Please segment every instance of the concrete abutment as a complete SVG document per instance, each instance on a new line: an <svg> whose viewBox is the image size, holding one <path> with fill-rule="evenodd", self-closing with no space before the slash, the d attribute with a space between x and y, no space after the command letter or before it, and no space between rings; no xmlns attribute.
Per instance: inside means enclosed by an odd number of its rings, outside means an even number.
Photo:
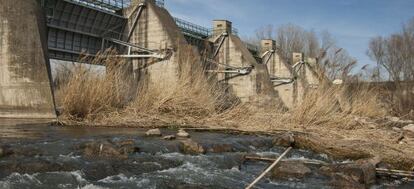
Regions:
<svg viewBox="0 0 414 189"><path fill-rule="evenodd" d="M0 13L0 117L11 118L33 118L52 119L56 118L54 100L51 88L50 78L51 74L47 49L47 42L45 17L40 6L36 0L1 0Z"/></svg>

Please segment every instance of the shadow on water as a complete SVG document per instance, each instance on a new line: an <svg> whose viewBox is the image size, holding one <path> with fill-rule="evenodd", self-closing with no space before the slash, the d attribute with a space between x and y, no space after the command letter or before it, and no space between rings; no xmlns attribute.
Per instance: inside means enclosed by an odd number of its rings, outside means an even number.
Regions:
<svg viewBox="0 0 414 189"><path fill-rule="evenodd" d="M27 120L0 120L0 145L3 149L0 153L0 188L26 188L45 189L60 188L64 189L75 188L186 188L210 188L214 189L225 188L243 188L247 185L269 165L269 163L254 161L245 161L244 156L250 154L276 158L283 152L284 148L273 146L271 137L263 136L237 135L209 132L190 132L192 140L206 148L207 153L190 155L185 153L182 146L183 139L167 141L159 137L145 137L145 130L133 128L100 128L51 126L51 124ZM319 166L308 165L312 173L301 179L292 178L281 180L273 180L267 177L257 184L257 188L267 189L274 188L331 188L327 177L318 173ZM304 160L304 159L333 162L328 156L307 151L295 149L285 157L290 160ZM414 185L404 185L398 180L380 183L373 188L398 187L402 188ZM164 135L175 134L176 130L162 130ZM116 152L117 148L128 152L126 157ZM108 152L108 156L100 156Z"/></svg>

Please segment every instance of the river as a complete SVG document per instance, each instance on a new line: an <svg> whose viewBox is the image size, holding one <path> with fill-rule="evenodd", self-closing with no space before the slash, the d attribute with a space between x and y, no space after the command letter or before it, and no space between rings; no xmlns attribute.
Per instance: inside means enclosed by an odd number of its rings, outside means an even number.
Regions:
<svg viewBox="0 0 414 189"><path fill-rule="evenodd" d="M272 146L272 138L267 136L238 135L210 132L190 132L192 140L209 149L213 146L219 146L219 151L209 150L204 154L191 155L183 153L180 149L180 139L174 140L165 140L159 137L145 137L145 129L127 128L98 128L53 126L31 122L24 124L15 124L9 120L0 120L0 146L14 150L14 154L8 156L0 157L0 188L60 189L72 189L83 188L87 189L120 188L166 189L171 188L209 188L213 189L226 188L243 188L255 179L269 164L268 162L250 161L245 161L243 157L247 154L269 157L278 157L286 148ZM281 179L275 180L267 177L257 184L257 188L267 189L274 188L332 188L327 177L318 173L319 166L308 165L312 173L301 179ZM107 141L113 143L129 141L137 150L128 154L126 158L113 158L85 157L80 148L83 144L100 142L105 143ZM285 158L289 160L317 160L331 163L335 162L325 155L313 153L309 151L294 149ZM396 180L382 180L371 188L413 188L413 183ZM167 135L176 133L175 130L163 129L163 134Z"/></svg>

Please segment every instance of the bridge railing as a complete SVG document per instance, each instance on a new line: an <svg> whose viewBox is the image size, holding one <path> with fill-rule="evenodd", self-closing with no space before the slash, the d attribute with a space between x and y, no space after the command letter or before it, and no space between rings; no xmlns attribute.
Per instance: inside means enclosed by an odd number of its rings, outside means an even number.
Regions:
<svg viewBox="0 0 414 189"><path fill-rule="evenodd" d="M257 45L253 45L253 44L247 42L243 42L244 44L247 48L249 50L256 53L259 52L260 49L259 48Z"/></svg>
<svg viewBox="0 0 414 189"><path fill-rule="evenodd" d="M127 7L130 5L131 1L132 0L69 0L71 1L83 4L100 9L111 12L114 12Z"/></svg>
<svg viewBox="0 0 414 189"><path fill-rule="evenodd" d="M177 25L184 33L196 36L204 39L210 36L210 30L207 28L201 26L184 20L179 18L174 17L174 19Z"/></svg>

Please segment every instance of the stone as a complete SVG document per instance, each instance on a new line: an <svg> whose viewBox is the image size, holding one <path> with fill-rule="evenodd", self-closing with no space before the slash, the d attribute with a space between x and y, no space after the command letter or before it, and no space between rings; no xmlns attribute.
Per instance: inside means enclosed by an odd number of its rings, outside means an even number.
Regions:
<svg viewBox="0 0 414 189"><path fill-rule="evenodd" d="M299 162L293 161L283 161L285 162L281 162L272 170L271 174L271 178L274 179L286 179L295 178L300 179L305 177L308 175L312 172L310 168L309 168L304 164Z"/></svg>
<svg viewBox="0 0 414 189"><path fill-rule="evenodd" d="M213 153L218 153L233 152L233 148L232 145L228 144L214 144L210 146L207 151Z"/></svg>
<svg viewBox="0 0 414 189"><path fill-rule="evenodd" d="M278 137L273 140L273 145L276 146L289 147L294 145L295 141L293 133L289 132L284 134L279 137Z"/></svg>
<svg viewBox="0 0 414 189"><path fill-rule="evenodd" d="M362 184L358 182L352 177L351 176L339 173L336 173L331 176L331 179L329 183L332 188L337 189L363 189L367 188Z"/></svg>
<svg viewBox="0 0 414 189"><path fill-rule="evenodd" d="M47 160L39 159L33 158L35 159L23 159L25 160L19 159L20 160L14 159L0 164L0 174L3 175L9 175L13 173L17 173L24 174L24 173L31 174L45 172L56 172L58 171L67 172L81 169L79 168L81 167L76 167L76 165L72 163L68 162L54 162Z"/></svg>
<svg viewBox="0 0 414 189"><path fill-rule="evenodd" d="M162 136L162 134L160 130L161 129L151 129L146 132L146 136Z"/></svg>
<svg viewBox="0 0 414 189"><path fill-rule="evenodd" d="M204 154L205 152L205 148L196 142L190 139L187 140L181 141L181 149L184 154L190 154L194 155L199 154Z"/></svg>
<svg viewBox="0 0 414 189"><path fill-rule="evenodd" d="M94 158L115 159L124 159L128 158L128 155L139 151L139 148L135 146L135 143L131 140L126 140L124 141L113 142L109 141L97 141L89 142L81 144L78 148L85 157L90 158Z"/></svg>
<svg viewBox="0 0 414 189"><path fill-rule="evenodd" d="M125 140L114 142L115 145L118 151L122 154L129 154L139 152L140 150L135 144L134 140L130 139L131 140Z"/></svg>
<svg viewBox="0 0 414 189"><path fill-rule="evenodd" d="M0 147L1 151L2 151L0 157L2 156L4 157L8 156L17 157L29 157L42 156L43 152L40 150L36 148L20 146L9 146L5 145L7 146Z"/></svg>
<svg viewBox="0 0 414 189"><path fill-rule="evenodd" d="M344 187L346 188L351 187L360 188L362 185L362 188L368 187L367 188L376 182L376 165L374 164L379 164L380 159L376 158L365 160L359 160L353 163L342 164L338 164L321 167L320 170L321 174L329 176L331 180L332 185L336 187Z"/></svg>
<svg viewBox="0 0 414 189"><path fill-rule="evenodd" d="M125 155L118 151L114 145L107 142L90 142L92 143L87 143L83 148L83 155L87 157L94 158L94 157L111 158L118 158L123 159L127 158Z"/></svg>
<svg viewBox="0 0 414 189"><path fill-rule="evenodd" d="M175 135L166 135L168 136L164 136L163 139L166 140L172 140L176 139Z"/></svg>
<svg viewBox="0 0 414 189"><path fill-rule="evenodd" d="M190 134L185 131L186 130L180 129L177 134L177 137L185 138L189 138L190 136Z"/></svg>
<svg viewBox="0 0 414 189"><path fill-rule="evenodd" d="M4 148L0 147L0 159L3 155L3 149Z"/></svg>

